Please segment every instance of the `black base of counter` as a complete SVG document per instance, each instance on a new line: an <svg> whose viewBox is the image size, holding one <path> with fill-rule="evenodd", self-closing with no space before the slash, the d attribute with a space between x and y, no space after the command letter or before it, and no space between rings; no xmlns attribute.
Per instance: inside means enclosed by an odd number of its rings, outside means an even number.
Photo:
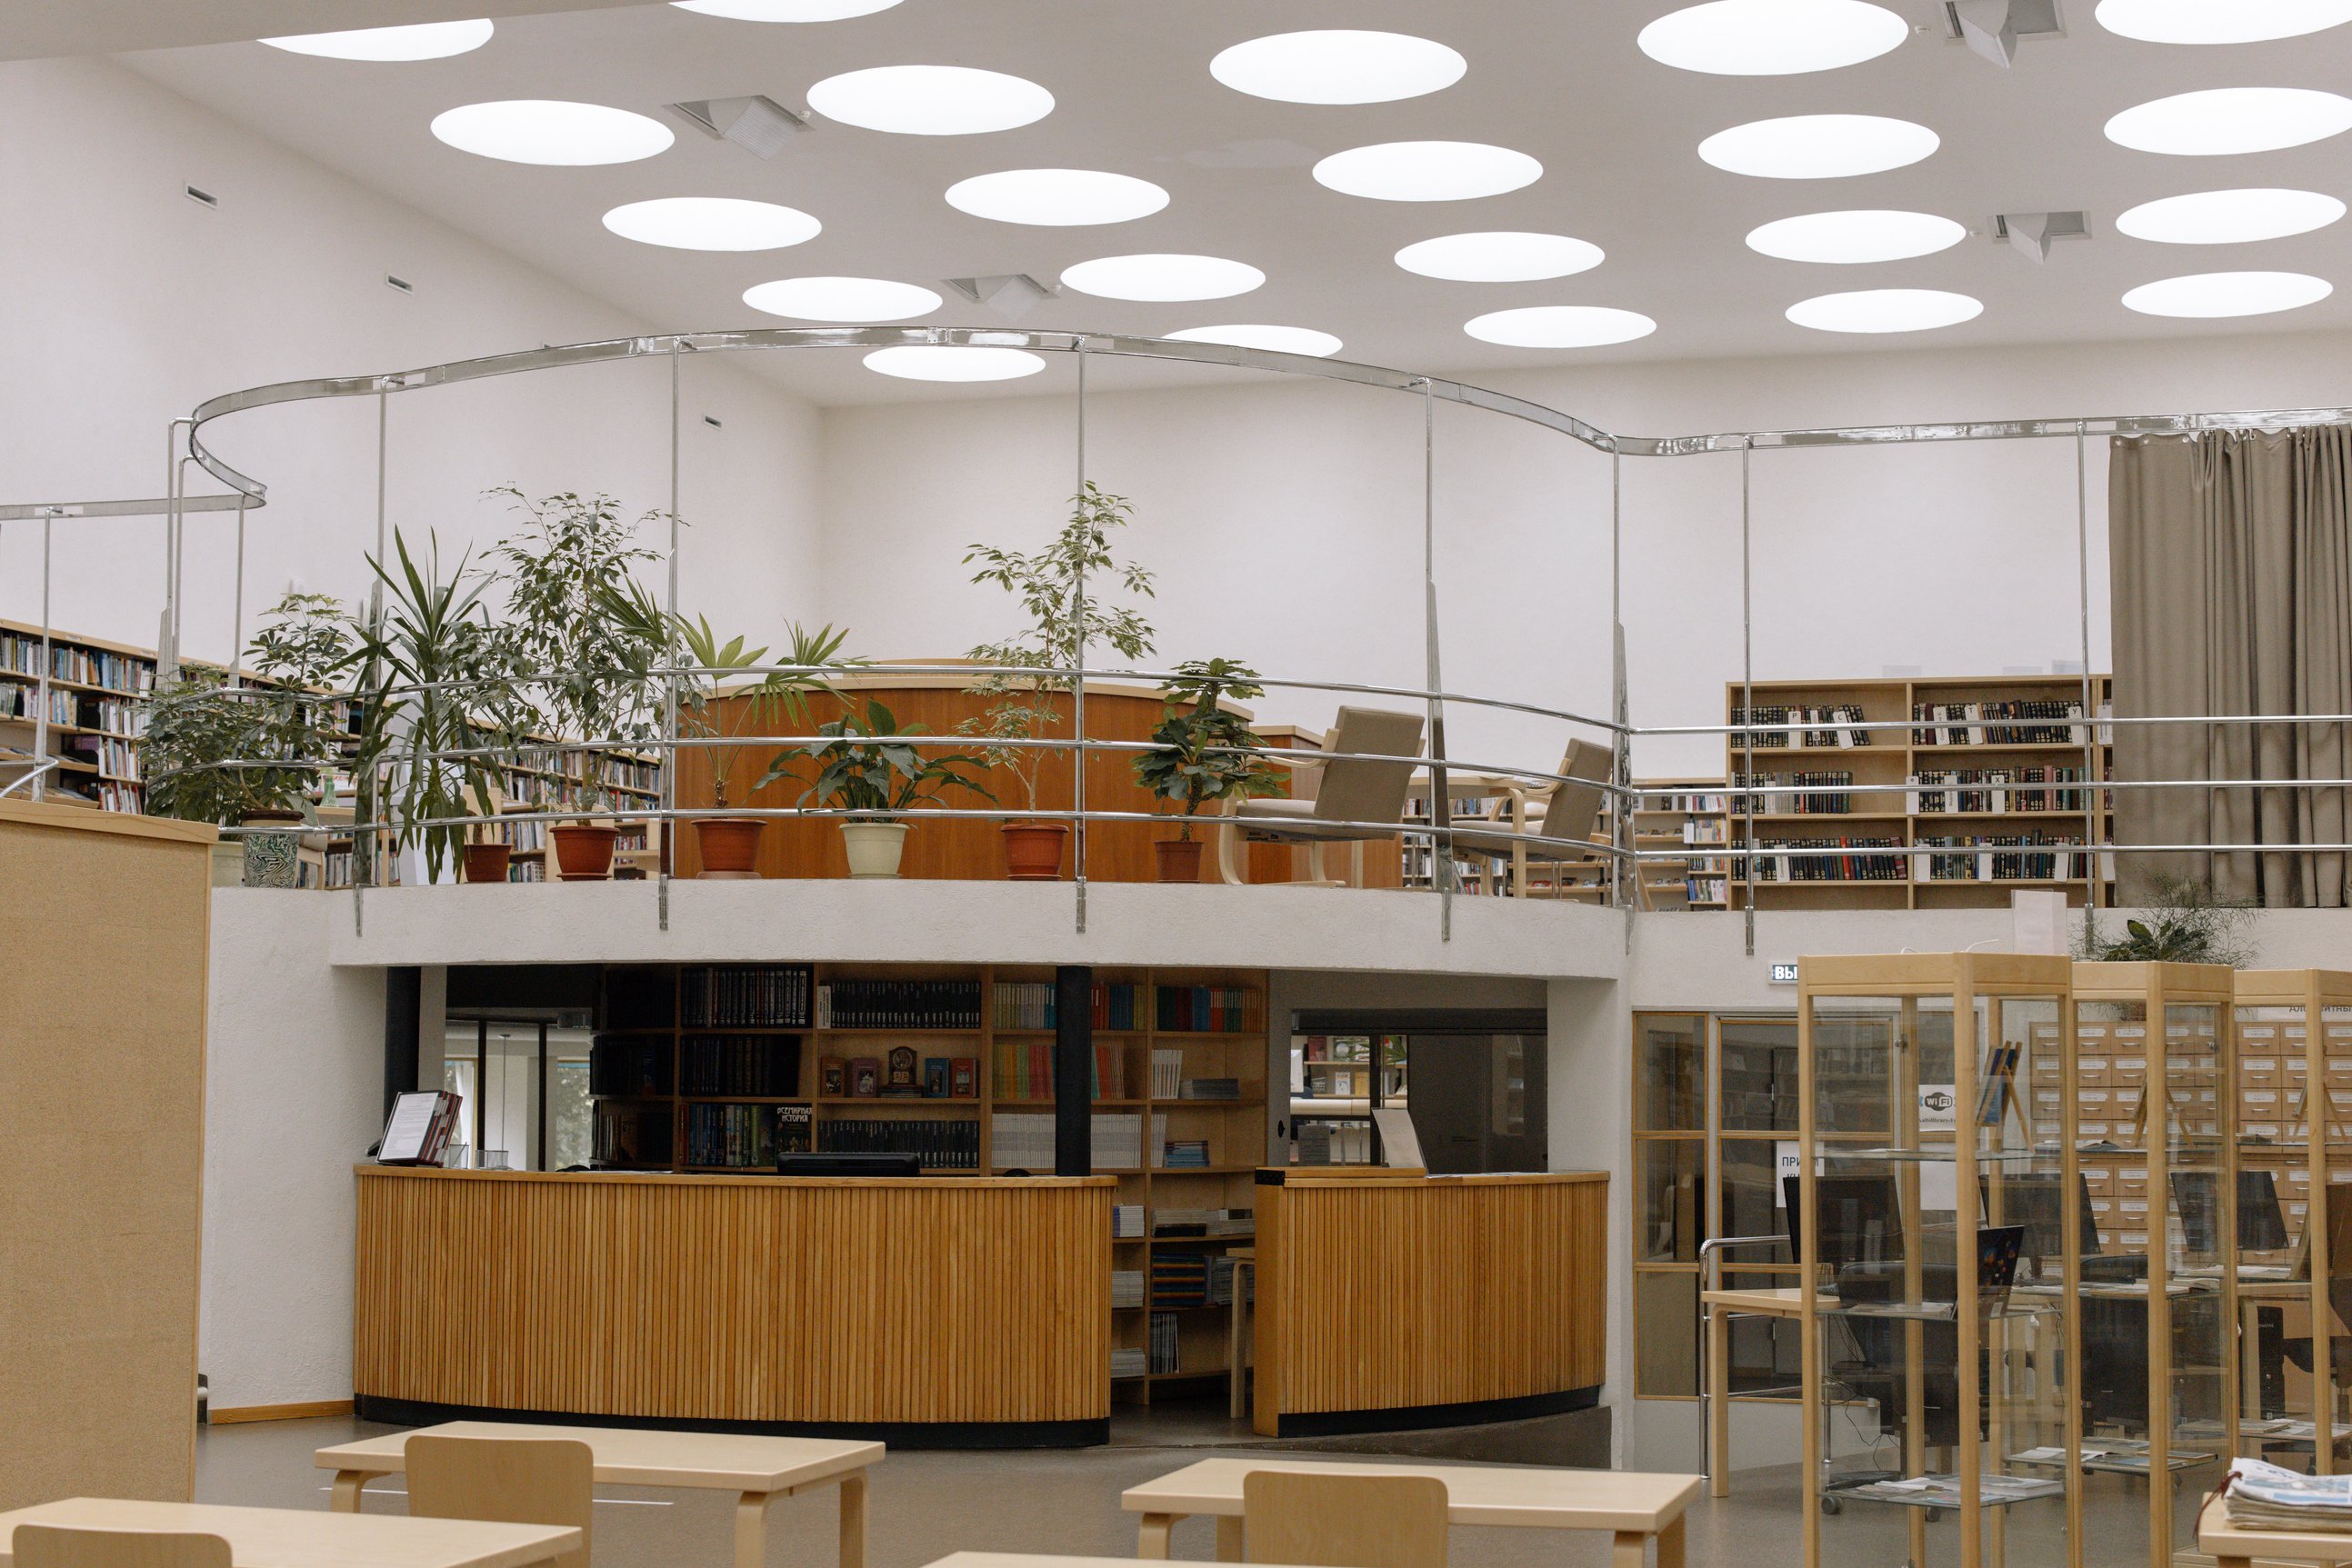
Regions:
<svg viewBox="0 0 2352 1568"><path fill-rule="evenodd" d="M1333 1437L1481 1425L1535 1418L1590 1409L1598 1406L1601 1389L1597 1386L1503 1399L1405 1407L1335 1412L1282 1413L1277 1418L1277 1438Z"/></svg>
<svg viewBox="0 0 2352 1568"><path fill-rule="evenodd" d="M1107 1446L1109 1438L1108 1419L1019 1423L858 1423L767 1422L669 1418L569 1412L530 1411L430 1403L360 1395L353 1401L357 1418L396 1426L417 1427L458 1420L505 1421L539 1424L835 1438L882 1442L896 1449L1000 1449L1066 1448Z"/></svg>

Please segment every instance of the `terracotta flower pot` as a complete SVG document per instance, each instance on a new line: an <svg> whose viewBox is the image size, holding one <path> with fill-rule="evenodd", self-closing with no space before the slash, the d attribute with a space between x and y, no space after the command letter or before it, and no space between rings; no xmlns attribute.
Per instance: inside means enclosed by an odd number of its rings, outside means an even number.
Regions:
<svg viewBox="0 0 2352 1568"><path fill-rule="evenodd" d="M693 823L701 865L698 876L707 879L758 879L757 852L765 823L761 818L694 819Z"/></svg>
<svg viewBox="0 0 2352 1568"><path fill-rule="evenodd" d="M1059 880L1065 847L1070 831L1067 822L1005 822L1002 827L1009 880Z"/></svg>
<svg viewBox="0 0 2352 1568"><path fill-rule="evenodd" d="M612 826L583 823L560 823L550 829L561 881L609 879L619 831Z"/></svg>
<svg viewBox="0 0 2352 1568"><path fill-rule="evenodd" d="M1200 880L1200 868L1203 844L1198 840L1159 840L1154 845L1157 861L1157 882L1163 883L1194 883Z"/></svg>
<svg viewBox="0 0 2352 1568"><path fill-rule="evenodd" d="M504 883L508 881L512 852L511 845L502 842L470 842L462 846L461 866L463 882L469 884L479 883Z"/></svg>

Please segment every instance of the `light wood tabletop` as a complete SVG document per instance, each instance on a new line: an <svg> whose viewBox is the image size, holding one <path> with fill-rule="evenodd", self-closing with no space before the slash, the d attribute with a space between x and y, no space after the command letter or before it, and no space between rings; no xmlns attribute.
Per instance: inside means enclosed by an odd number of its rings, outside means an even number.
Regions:
<svg viewBox="0 0 2352 1568"><path fill-rule="evenodd" d="M335 1471L331 1508L356 1513L365 1484L374 1477L403 1472L404 1441L419 1435L501 1439L558 1438L586 1442L593 1452L594 1479L601 1483L737 1491L735 1568L764 1568L770 1511L775 1501L823 1485L839 1488L839 1568L864 1568L866 1525L866 1469L887 1455L880 1442L716 1433L478 1421L458 1421L317 1450L316 1465Z"/></svg>
<svg viewBox="0 0 2352 1568"><path fill-rule="evenodd" d="M1122 1558L1040 1553L977 1552L959 1552L929 1563L926 1568L1134 1568L1134 1559Z"/></svg>
<svg viewBox="0 0 2352 1568"><path fill-rule="evenodd" d="M1138 1556L1160 1559L1168 1555L1168 1532L1177 1519L1193 1515L1217 1516L1219 1560L1240 1561L1244 1476L1255 1470L1435 1478L1446 1484L1451 1524L1605 1531L1616 1537L1612 1568L1639 1568L1647 1542L1656 1540L1658 1568L1682 1568L1685 1511L1702 1488L1698 1475L1503 1466L1491 1467L1217 1458L1201 1461L1123 1492L1123 1509L1142 1515Z"/></svg>
<svg viewBox="0 0 2352 1568"><path fill-rule="evenodd" d="M235 1568L512 1568L546 1562L581 1547L582 1532L574 1528L189 1503L75 1498L0 1513L0 1568L12 1564L15 1526L26 1523L83 1529L207 1533L227 1541Z"/></svg>
<svg viewBox="0 0 2352 1568"><path fill-rule="evenodd" d="M2337 1532L2244 1530L2231 1525L2226 1519L2224 1499L2218 1493L2210 1499L2198 1521L2199 1550L2216 1560L2217 1568L2247 1568L2255 1561L2324 1563L2352 1563L2352 1535Z"/></svg>
<svg viewBox="0 0 2352 1568"><path fill-rule="evenodd" d="M1725 1309L1728 1313L1794 1317L1801 1315L1803 1291L1800 1287L1759 1289L1734 1289L1702 1291L1703 1303Z"/></svg>

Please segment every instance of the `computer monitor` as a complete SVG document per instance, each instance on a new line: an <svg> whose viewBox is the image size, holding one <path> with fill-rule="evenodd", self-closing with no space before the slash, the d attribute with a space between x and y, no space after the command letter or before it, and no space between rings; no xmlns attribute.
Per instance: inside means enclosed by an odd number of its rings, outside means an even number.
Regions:
<svg viewBox="0 0 2352 1568"><path fill-rule="evenodd" d="M2276 1251L2291 1245L2284 1215L2277 1194L2274 1173L2266 1169L2239 1171L2237 1175L2237 1251ZM2174 1198L2181 1217L2185 1244L2191 1252L2214 1253L2221 1250L2218 1172L2187 1171L2170 1175Z"/></svg>
<svg viewBox="0 0 2352 1568"><path fill-rule="evenodd" d="M1815 1204L1822 1216L1819 1239L1819 1261L1833 1270L1853 1263L1894 1261L1904 1257L1903 1234L1895 1179L1889 1176L1820 1176L1815 1179ZM1802 1212L1801 1176L1791 1175L1782 1176L1788 1234L1792 1255L1801 1258Z"/></svg>
<svg viewBox="0 0 2352 1568"><path fill-rule="evenodd" d="M789 1152L777 1155L776 1171L779 1176L887 1177L921 1176L921 1156L909 1153L811 1153Z"/></svg>
<svg viewBox="0 0 2352 1568"><path fill-rule="evenodd" d="M2045 1261L2062 1257L2063 1247L2065 1190L2062 1172L2027 1172L2004 1175L2000 1189L2003 1223L2024 1226L2023 1255L2034 1260L2035 1273L2041 1274ZM2092 1207L2085 1176L2077 1171L2074 1197L2079 1255L2095 1257L2102 1251L2095 1215ZM1979 1176L1979 1187L1985 1213L1991 1213L1990 1178Z"/></svg>

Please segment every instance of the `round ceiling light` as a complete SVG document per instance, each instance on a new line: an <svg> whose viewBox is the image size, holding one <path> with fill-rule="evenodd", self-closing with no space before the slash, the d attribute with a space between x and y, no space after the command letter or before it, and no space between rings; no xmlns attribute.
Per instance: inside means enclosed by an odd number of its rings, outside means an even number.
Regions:
<svg viewBox="0 0 2352 1568"><path fill-rule="evenodd" d="M896 6L901 0L670 0L676 8L722 18L767 23L808 23L844 19L874 14Z"/></svg>
<svg viewBox="0 0 2352 1568"><path fill-rule="evenodd" d="M1781 259L1811 263L1855 264L1908 259L1937 253L1958 244L1968 232L1959 223L1934 214L1897 210L1857 210L1819 213L1786 218L1760 225L1747 235L1746 244L1759 254Z"/></svg>
<svg viewBox="0 0 2352 1568"><path fill-rule="evenodd" d="M1964 323L1982 314L1982 302L1967 295L1934 289L1890 288L1828 294L1801 301L1787 309L1786 319L1800 326L1823 331L1874 334L1929 330Z"/></svg>
<svg viewBox="0 0 2352 1568"><path fill-rule="evenodd" d="M2181 156L2221 155L2281 150L2319 141L2352 128L2352 99L2317 89L2276 88L2226 88L2199 90L2157 99L2120 112L2108 120L2104 131L2110 141L2133 150Z"/></svg>
<svg viewBox="0 0 2352 1568"><path fill-rule="evenodd" d="M1790 179L1840 178L1884 172L1914 164L1935 153L1940 143L1937 134L1927 127L1898 119L1866 115L1822 114L1765 120L1733 127L1707 138L1697 149L1702 161L1726 172L1762 178Z"/></svg>
<svg viewBox="0 0 2352 1568"><path fill-rule="evenodd" d="M603 225L617 235L645 244L699 251L742 252L778 249L802 243L820 234L822 225L816 218L791 207L751 200L718 197L672 197L642 201L615 207L604 214Z"/></svg>
<svg viewBox="0 0 2352 1568"><path fill-rule="evenodd" d="M1276 325L1247 324L1195 328L1164 334L1169 340L1271 350L1319 358L1334 355L1343 347L1340 338L1315 329Z"/></svg>
<svg viewBox="0 0 2352 1568"><path fill-rule="evenodd" d="M493 37L494 24L488 19L405 25L264 38L258 42L284 51L322 57L371 62L406 62L447 57L480 48Z"/></svg>
<svg viewBox="0 0 2352 1568"><path fill-rule="evenodd" d="M1570 236L1539 233L1496 231L1456 234L1414 243L1396 252L1394 259L1402 268L1423 277L1466 282L1517 282L1557 278L1590 270L1601 263L1605 253L1598 246Z"/></svg>
<svg viewBox="0 0 2352 1568"><path fill-rule="evenodd" d="M838 277L809 277L777 280L755 286L742 295L744 303L765 313L800 319L837 322L874 322L904 319L935 311L942 303L941 297L929 289L891 280Z"/></svg>
<svg viewBox="0 0 2352 1568"><path fill-rule="evenodd" d="M967 178L950 187L944 196L950 205L966 214L996 221L1034 225L1073 226L1128 222L1155 214L1169 205L1169 194L1161 186L1135 177L1107 172L1068 169L1025 169L1006 171Z"/></svg>
<svg viewBox="0 0 2352 1568"><path fill-rule="evenodd" d="M1634 340L1654 333L1657 324L1649 317L1630 310L1588 306L1541 306L1501 310L1481 315L1465 324L1465 333L1481 340L1508 346L1547 349L1598 347Z"/></svg>
<svg viewBox="0 0 2352 1568"><path fill-rule="evenodd" d="M431 120L431 133L445 143L463 151L503 161L542 165L582 166L626 162L653 156L669 148L675 139L667 127L646 116L602 105L562 100L520 99L473 103L445 111Z"/></svg>
<svg viewBox="0 0 2352 1568"><path fill-rule="evenodd" d="M1391 32L1340 29L1290 32L1257 38L1223 49L1210 62L1211 74L1221 83L1244 94L1281 101L1323 105L1388 102L1426 95L1451 86L1466 73L1466 60L1455 50L1429 39Z"/></svg>
<svg viewBox="0 0 2352 1568"><path fill-rule="evenodd" d="M1265 274L1254 266L1218 257L1180 254L1143 254L1102 257L1076 264L1060 273L1063 285L1095 297L1135 301L1172 302L1224 298L1250 292L1265 283Z"/></svg>
<svg viewBox="0 0 2352 1568"><path fill-rule="evenodd" d="M1531 156L1509 149L1476 142L1431 141L1390 142L1365 146L1329 155L1315 164L1311 172L1318 183L1342 193L1380 200L1419 202L1472 199L1508 193L1531 184L1542 175L1542 164Z"/></svg>
<svg viewBox="0 0 2352 1568"><path fill-rule="evenodd" d="M2118 231L2131 237L2168 244L2234 244L2285 237L2312 232L2336 223L2345 215L2347 204L2330 195L2294 189L2250 188L2206 192L2156 200L2129 209L2116 219Z"/></svg>
<svg viewBox="0 0 2352 1568"><path fill-rule="evenodd" d="M864 356L864 365L879 373L901 379L947 382L980 382L1014 380L1038 373L1046 367L1043 357L1023 350L1003 347L929 345L902 345L878 349Z"/></svg>
<svg viewBox="0 0 2352 1568"><path fill-rule="evenodd" d="M2095 18L2107 31L2138 40L2168 44L2209 45L2253 42L2304 36L2352 21L2352 0L2099 0Z"/></svg>
<svg viewBox="0 0 2352 1568"><path fill-rule="evenodd" d="M1689 71L1734 76L1778 76L1828 70L1862 63L1890 52L1906 40L1910 29L1900 16L1864 0L1713 0L1661 16L1643 29L1636 41L1643 53L1664 64Z"/></svg>
<svg viewBox="0 0 2352 1568"><path fill-rule="evenodd" d="M2206 319L2252 316L2290 310L2318 302L2332 294L2332 286L2324 279L2300 273L2268 271L2216 272L2179 277L2140 286L2123 295L2122 304L2138 313L2174 318Z"/></svg>
<svg viewBox="0 0 2352 1568"><path fill-rule="evenodd" d="M964 135L1014 129L1044 119L1055 107L1052 93L1037 84L1008 74L964 67L911 65L871 68L836 75L814 83L807 91L810 108L835 121L874 131L909 135Z"/></svg>

